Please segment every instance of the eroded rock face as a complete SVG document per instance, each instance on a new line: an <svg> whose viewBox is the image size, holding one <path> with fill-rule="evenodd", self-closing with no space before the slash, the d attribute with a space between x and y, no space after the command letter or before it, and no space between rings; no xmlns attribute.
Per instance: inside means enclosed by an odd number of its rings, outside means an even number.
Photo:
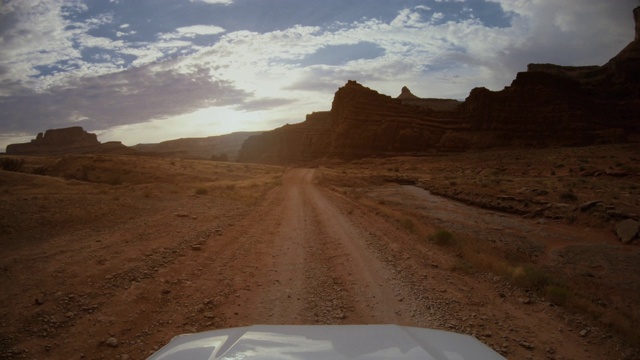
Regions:
<svg viewBox="0 0 640 360"><path fill-rule="evenodd" d="M415 95L405 86L401 89L401 93L396 99L400 99L402 104L408 105L412 105L416 106L430 109L436 111L452 111L456 109L462 102L452 99L425 98L421 98Z"/></svg>
<svg viewBox="0 0 640 360"><path fill-rule="evenodd" d="M406 153L419 153L431 151L440 147L440 140L447 131L455 130L461 128L461 123L455 118L454 113L437 112L427 107L405 104L402 99L393 98L379 93L363 86L354 81L350 81L336 92L332 106L331 114L332 122L329 155L344 158L356 158L375 155L385 156Z"/></svg>

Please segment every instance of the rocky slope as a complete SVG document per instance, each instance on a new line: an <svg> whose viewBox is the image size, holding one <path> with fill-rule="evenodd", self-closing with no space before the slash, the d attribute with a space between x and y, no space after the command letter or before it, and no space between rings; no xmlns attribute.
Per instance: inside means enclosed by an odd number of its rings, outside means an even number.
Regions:
<svg viewBox="0 0 640 360"><path fill-rule="evenodd" d="M635 39L604 66L571 67L548 64L530 64L526 72L518 73L511 85L500 91L491 91L485 88L474 88L462 105L454 100L417 98L406 86L398 98L388 97L350 80L336 92L330 112L319 126L310 123L310 119L300 124L286 126L250 139L244 144L240 154L240 161L275 163L287 163L311 160L325 157L354 158L426 153L438 151L465 151L470 149L572 146L640 141L640 62L639 7L634 10L636 25Z"/></svg>
<svg viewBox="0 0 640 360"><path fill-rule="evenodd" d="M98 152L121 153L127 153L131 150L119 142L112 142L102 143L98 141L96 134L86 132L82 127L77 126L67 128L47 130L45 133L39 133L35 139L28 143L16 144L11 144L7 146L6 153L16 155L60 155L65 154Z"/></svg>

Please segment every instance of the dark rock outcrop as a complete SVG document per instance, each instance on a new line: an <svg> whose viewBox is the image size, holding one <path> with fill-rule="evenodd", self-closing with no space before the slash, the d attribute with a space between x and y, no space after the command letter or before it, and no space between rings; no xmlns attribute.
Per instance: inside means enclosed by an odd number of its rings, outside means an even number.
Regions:
<svg viewBox="0 0 640 360"><path fill-rule="evenodd" d="M303 123L288 126L247 139L241 150L240 161L280 163L289 163L328 157L353 158L426 153L436 151L459 151L500 147L549 146L578 146L594 144L640 141L640 62L639 7L633 11L636 22L635 39L616 56L603 66L570 67L548 64L530 64L526 72L518 73L511 85L500 91L491 91L485 88L474 88L464 103L443 99L419 99L405 86L398 98L388 97L350 80L336 92L331 111L322 122L322 126L315 126L312 115Z"/></svg>
<svg viewBox="0 0 640 360"><path fill-rule="evenodd" d="M6 147L6 154L25 155L56 155L74 153L81 153L113 150L115 151L127 148L119 142L112 142L101 144L97 139L96 134L86 132L82 127L68 127L70 128L54 129L48 130L44 133L39 133L35 139L28 143L16 144L11 144Z"/></svg>
<svg viewBox="0 0 640 360"><path fill-rule="evenodd" d="M331 119L330 112L315 112L306 116L306 120L302 123L292 125L288 124L274 130L250 137L243 143L239 156L239 161L280 164L303 162L327 156L326 151L329 145L328 136L331 125Z"/></svg>

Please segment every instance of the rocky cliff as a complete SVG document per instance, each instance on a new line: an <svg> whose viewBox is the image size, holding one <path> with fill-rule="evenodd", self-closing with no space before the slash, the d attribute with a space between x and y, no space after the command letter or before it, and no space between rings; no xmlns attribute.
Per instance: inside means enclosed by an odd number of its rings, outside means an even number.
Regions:
<svg viewBox="0 0 640 360"><path fill-rule="evenodd" d="M127 148L119 142L110 142L102 144L97 139L96 134L86 132L82 127L68 127L70 128L54 129L48 130L44 133L39 133L30 143L14 144L7 145L6 154L23 155L56 155L74 153L99 152L126 152Z"/></svg>
<svg viewBox="0 0 640 360"><path fill-rule="evenodd" d="M576 146L602 143L640 141L640 59L640 7L633 10L636 22L635 39L616 56L603 66L570 67L550 64L530 64L526 72L518 73L511 85L500 91L491 91L485 88L474 88L463 103L445 99L420 99L405 87L398 98L392 98L365 87L354 81L349 81L335 93L331 111L323 116L322 126L315 126L311 115L303 123L291 125L247 139L241 150L240 161L286 163L311 160L323 157L355 158L404 154L417 154L438 151L460 151L498 147L553 146Z"/></svg>
<svg viewBox="0 0 640 360"><path fill-rule="evenodd" d="M402 99L394 98L384 95L363 86L354 81L350 81L336 92L332 106L330 142L327 155L345 158L355 158L369 156L385 156L406 153L419 153L429 151L439 146L439 140L446 132L461 129L463 124L456 118L454 112L438 112L428 107L419 106L403 103Z"/></svg>

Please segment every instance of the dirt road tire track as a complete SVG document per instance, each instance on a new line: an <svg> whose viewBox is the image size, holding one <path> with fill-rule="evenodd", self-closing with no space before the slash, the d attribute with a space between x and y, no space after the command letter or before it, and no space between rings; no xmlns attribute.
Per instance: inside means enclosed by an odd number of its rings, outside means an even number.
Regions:
<svg viewBox="0 0 640 360"><path fill-rule="evenodd" d="M365 240L369 235L367 230L358 228L348 219L348 215L330 201L325 193L313 184L313 169L296 169L285 175L281 196L281 205L273 209L271 216L263 219L261 224L253 224L262 228L260 239L256 238L255 248L244 255L255 256L255 262L260 262L265 253L272 252L266 259L272 259L261 266L260 277L246 280L255 291L247 292L238 289L238 300L244 303L245 316L240 318L250 323L287 323L291 324L310 323L403 323L399 314L404 305L393 296L395 284L389 271L366 248ZM270 234L272 238L267 240L264 234ZM241 325L232 321L229 325ZM271 226L275 231L269 232Z"/></svg>

